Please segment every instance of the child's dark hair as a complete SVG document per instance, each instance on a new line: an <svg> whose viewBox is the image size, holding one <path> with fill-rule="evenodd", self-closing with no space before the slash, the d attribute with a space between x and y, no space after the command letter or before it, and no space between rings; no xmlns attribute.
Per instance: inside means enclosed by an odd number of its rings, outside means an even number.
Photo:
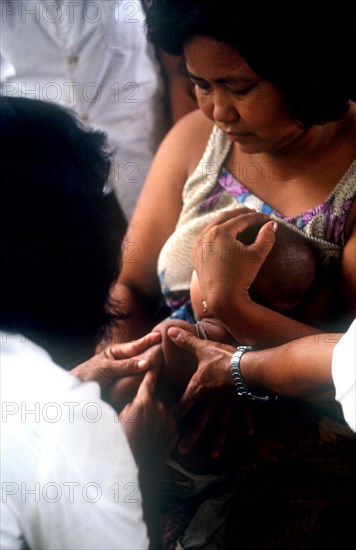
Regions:
<svg viewBox="0 0 356 550"><path fill-rule="evenodd" d="M103 193L110 169L110 159L105 134L83 128L72 113L52 103L23 98L1 97L0 102L1 230L1 271L0 326L2 330L21 333L46 348L58 362L66 362L65 347L73 349L79 361L88 351L88 342L94 350L94 337L102 321L105 301L109 287L117 273L118 253L125 222L121 211L112 196Z"/></svg>

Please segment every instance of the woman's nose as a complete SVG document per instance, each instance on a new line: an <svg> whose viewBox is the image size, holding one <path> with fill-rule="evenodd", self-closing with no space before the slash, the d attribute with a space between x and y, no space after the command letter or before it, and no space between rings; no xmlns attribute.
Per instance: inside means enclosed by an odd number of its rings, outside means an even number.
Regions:
<svg viewBox="0 0 356 550"><path fill-rule="evenodd" d="M215 94L214 99L213 117L216 122L222 124L227 124L239 120L240 116L235 106L232 102L227 93L222 91L217 94Z"/></svg>

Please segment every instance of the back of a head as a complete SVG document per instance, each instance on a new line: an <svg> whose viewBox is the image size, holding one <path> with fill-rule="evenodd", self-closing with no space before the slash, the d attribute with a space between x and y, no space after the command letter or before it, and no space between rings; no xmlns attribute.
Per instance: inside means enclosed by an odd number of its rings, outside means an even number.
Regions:
<svg viewBox="0 0 356 550"><path fill-rule="evenodd" d="M276 235L276 241L257 275L250 289L251 297L257 302L282 313L293 314L303 307L313 291L317 275L317 260L316 253L310 241L302 235L284 224L279 223ZM236 237L245 244L252 244L262 224L255 224Z"/></svg>
<svg viewBox="0 0 356 550"><path fill-rule="evenodd" d="M72 114L54 104L30 99L1 97L0 103L1 228L2 288L0 303L0 329L19 332L44 346L52 355L56 355L58 344L84 343L93 338L102 318L107 291L116 273L118 259L120 212L117 208L117 226L110 226L114 216L107 217L108 198L102 193L109 174L110 163L105 134L83 129Z"/></svg>

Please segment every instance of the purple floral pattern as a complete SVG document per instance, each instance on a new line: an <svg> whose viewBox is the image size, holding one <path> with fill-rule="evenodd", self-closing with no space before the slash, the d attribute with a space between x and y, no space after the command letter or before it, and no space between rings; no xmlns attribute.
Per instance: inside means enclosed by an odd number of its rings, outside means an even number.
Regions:
<svg viewBox="0 0 356 550"><path fill-rule="evenodd" d="M343 203L340 215L336 214L334 207L335 196L332 192L325 202L297 216L291 217L287 217L276 211L269 204L260 201L260 211L269 214L273 213L277 217L288 223L293 225L302 230L307 225L317 216L322 216L324 220L324 237L326 241L342 246L344 245L344 231L346 220L351 208L352 200L348 199ZM239 203L244 204L247 198L254 194L249 190L229 172L225 169L222 169L216 184L207 197L199 204L199 211L203 211L212 210L224 193L228 193L233 196Z"/></svg>

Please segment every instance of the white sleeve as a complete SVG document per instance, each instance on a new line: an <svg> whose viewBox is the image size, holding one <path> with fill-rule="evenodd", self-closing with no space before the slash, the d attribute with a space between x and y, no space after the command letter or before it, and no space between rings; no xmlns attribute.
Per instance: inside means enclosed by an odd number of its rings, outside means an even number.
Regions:
<svg viewBox="0 0 356 550"><path fill-rule="evenodd" d="M345 419L351 428L356 432L356 319L337 344L334 349L332 360L332 374L336 392L336 398L342 406Z"/></svg>

